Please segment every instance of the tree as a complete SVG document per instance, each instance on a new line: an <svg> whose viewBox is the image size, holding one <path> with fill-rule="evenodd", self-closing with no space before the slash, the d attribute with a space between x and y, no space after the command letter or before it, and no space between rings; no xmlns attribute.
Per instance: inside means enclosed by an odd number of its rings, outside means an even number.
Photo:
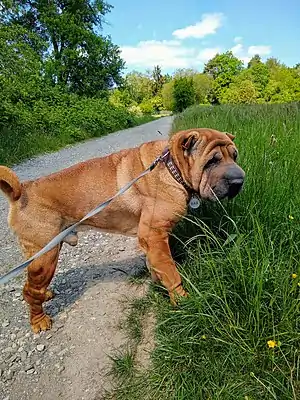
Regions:
<svg viewBox="0 0 300 400"><path fill-rule="evenodd" d="M162 88L162 98L163 106L166 110L171 111L175 110L174 109L174 93L173 95L174 87L174 80L171 80L171 81L164 84Z"/></svg>
<svg viewBox="0 0 300 400"><path fill-rule="evenodd" d="M229 87L224 94L222 99L222 103L243 104L249 104L256 103L259 96L259 93L253 82L250 80L244 80L237 83L232 83Z"/></svg>
<svg viewBox="0 0 300 400"><path fill-rule="evenodd" d="M41 57L34 51L28 41L23 40L26 37L36 44L37 49L44 45L35 34L29 33L26 29L19 27L14 27L2 25L0 28L0 125L9 123L15 118L18 113L18 107L26 103L29 107L38 99L45 94L43 79L40 71L42 63Z"/></svg>
<svg viewBox="0 0 300 400"><path fill-rule="evenodd" d="M186 108L194 104L195 100L195 93L194 84L192 78L186 77L179 77L174 80L174 87L173 91L174 95L174 111L179 112L181 112Z"/></svg>
<svg viewBox="0 0 300 400"><path fill-rule="evenodd" d="M125 79L125 86L128 90L133 100L138 104L145 100L149 99L152 95L152 83L150 78L144 74L141 73L136 71L133 71L127 75Z"/></svg>
<svg viewBox="0 0 300 400"><path fill-rule="evenodd" d="M265 98L266 102L279 103L295 101L300 101L300 77L296 69L287 67L281 64L276 66L272 65L272 69L270 72L270 79L268 84L265 90Z"/></svg>
<svg viewBox="0 0 300 400"><path fill-rule="evenodd" d="M154 96L158 95L161 91L163 85L165 81L165 79L162 73L161 69L159 65L158 65L154 67L152 74L152 92Z"/></svg>
<svg viewBox="0 0 300 400"><path fill-rule="evenodd" d="M121 72L124 66L118 47L114 45L109 37L102 37L97 33L102 27L104 15L110 11L111 6L102 0L35 0L31 1L25 0L6 0L3 2L2 19L4 24L12 26L21 26L31 33L35 33L40 39L47 43L47 47L43 54L45 61L45 69L46 75L52 83L67 87L71 92L93 96L114 86L121 83ZM32 47L36 50L33 42Z"/></svg>
<svg viewBox="0 0 300 400"><path fill-rule="evenodd" d="M195 99L198 104L207 104L208 102L208 95L212 87L213 80L212 77L206 74L200 73L196 73L198 74L193 75L193 79L195 91Z"/></svg>
<svg viewBox="0 0 300 400"><path fill-rule="evenodd" d="M226 90L229 86L234 80L237 75L243 70L243 65L242 61L235 57L231 51L222 54L218 54L206 63L204 69L204 73L212 77L214 80L212 87L208 95L209 99L212 104L219 104Z"/></svg>
<svg viewBox="0 0 300 400"><path fill-rule="evenodd" d="M250 60L248 63L248 64L247 68L251 68L253 66L257 64L261 64L262 63L261 58L258 54L256 55L254 55Z"/></svg>

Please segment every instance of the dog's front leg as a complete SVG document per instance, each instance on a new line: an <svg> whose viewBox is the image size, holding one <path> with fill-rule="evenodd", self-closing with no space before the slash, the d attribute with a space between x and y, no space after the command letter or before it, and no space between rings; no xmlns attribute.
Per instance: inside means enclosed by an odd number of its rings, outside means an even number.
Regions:
<svg viewBox="0 0 300 400"><path fill-rule="evenodd" d="M168 229L161 221L157 224L153 220L150 224L147 218L142 218L140 222L138 236L140 245L146 254L147 258L147 265L150 270L152 277L157 277L168 291L172 304L176 304L176 296L187 296L187 294L183 288L181 278L178 272L170 251L169 244L169 236ZM169 221L165 225L170 226Z"/></svg>

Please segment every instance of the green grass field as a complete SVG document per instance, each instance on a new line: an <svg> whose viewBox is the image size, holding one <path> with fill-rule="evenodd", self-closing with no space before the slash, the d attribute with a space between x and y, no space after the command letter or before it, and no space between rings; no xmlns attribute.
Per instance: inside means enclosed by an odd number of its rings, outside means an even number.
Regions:
<svg viewBox="0 0 300 400"><path fill-rule="evenodd" d="M272 399L287 400L300 398L300 321L299 317L300 267L300 224L300 104L295 104L277 105L196 107L187 110L175 119L173 131L195 127L209 127L233 133L239 150L239 163L246 172L245 190L233 201L214 205L204 204L199 214L190 216L177 227L172 240L175 255L179 263L178 267L191 297L174 309L170 306L168 298L163 296L153 287L148 297L150 305L157 315L156 338L156 348L152 355L152 367L146 372L141 372L130 363L131 374L127 372L119 383L114 398L132 400L136 399L229 400L235 399L254 400ZM123 366L120 357L118 361L119 371L126 368L126 357Z"/></svg>

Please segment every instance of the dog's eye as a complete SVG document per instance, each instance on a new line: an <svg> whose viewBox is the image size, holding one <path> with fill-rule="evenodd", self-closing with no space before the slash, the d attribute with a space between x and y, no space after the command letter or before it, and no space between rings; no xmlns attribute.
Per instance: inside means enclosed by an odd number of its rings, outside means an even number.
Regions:
<svg viewBox="0 0 300 400"><path fill-rule="evenodd" d="M217 153L206 163L205 168L208 168L213 165L218 163L221 160L222 156L218 153Z"/></svg>
<svg viewBox="0 0 300 400"><path fill-rule="evenodd" d="M236 161L238 156L238 154L237 150L234 150L233 156L233 160Z"/></svg>

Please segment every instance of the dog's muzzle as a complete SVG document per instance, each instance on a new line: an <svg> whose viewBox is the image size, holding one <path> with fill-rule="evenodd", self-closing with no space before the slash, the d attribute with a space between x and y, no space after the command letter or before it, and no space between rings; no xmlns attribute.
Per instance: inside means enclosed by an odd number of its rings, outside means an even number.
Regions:
<svg viewBox="0 0 300 400"><path fill-rule="evenodd" d="M236 197L241 190L243 186L245 177L245 173L239 166L235 164L228 167L222 178L219 182L213 189L214 193L220 199L224 199L226 196L230 199Z"/></svg>
<svg viewBox="0 0 300 400"><path fill-rule="evenodd" d="M228 168L224 176L225 181L227 182L228 188L227 197L230 198L234 198L241 190L243 186L245 175L244 171L238 166L237 165L233 165Z"/></svg>

